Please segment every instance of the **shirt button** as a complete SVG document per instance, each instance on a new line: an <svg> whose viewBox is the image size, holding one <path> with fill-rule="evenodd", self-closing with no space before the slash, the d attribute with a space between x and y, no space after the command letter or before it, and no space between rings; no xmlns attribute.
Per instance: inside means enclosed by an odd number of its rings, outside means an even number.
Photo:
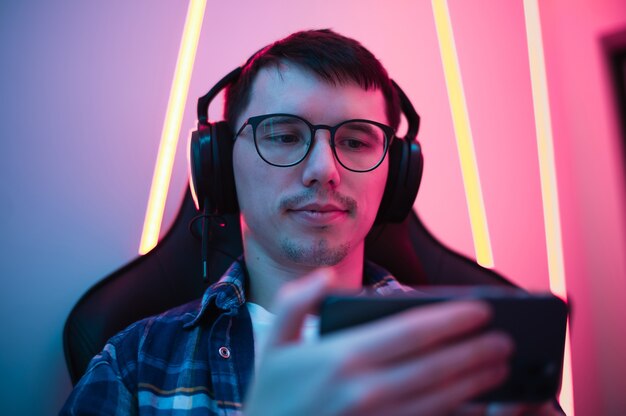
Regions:
<svg viewBox="0 0 626 416"><path fill-rule="evenodd" d="M221 346L218 351L220 356L225 359L227 359L229 358L231 354L229 349L227 347Z"/></svg>

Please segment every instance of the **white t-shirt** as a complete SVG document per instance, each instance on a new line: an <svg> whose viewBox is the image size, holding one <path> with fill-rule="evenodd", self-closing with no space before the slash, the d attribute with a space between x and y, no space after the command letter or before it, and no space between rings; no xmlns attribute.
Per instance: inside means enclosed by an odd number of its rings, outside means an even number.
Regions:
<svg viewBox="0 0 626 416"><path fill-rule="evenodd" d="M258 369L259 358L264 351L271 328L275 320L275 315L268 311L260 305L250 302L246 302L246 306L249 312L251 318L254 338L255 366ZM301 335L302 342L310 342L319 338L319 317L314 315L307 315L303 324Z"/></svg>

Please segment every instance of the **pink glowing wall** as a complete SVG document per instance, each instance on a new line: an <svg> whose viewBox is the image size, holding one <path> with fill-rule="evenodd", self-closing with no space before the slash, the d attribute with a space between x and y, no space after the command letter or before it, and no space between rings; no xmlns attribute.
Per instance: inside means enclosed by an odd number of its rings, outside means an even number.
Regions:
<svg viewBox="0 0 626 416"><path fill-rule="evenodd" d="M150 183L186 10L186 2L159 2L149 1L85 3L77 0L68 2L17 2L0 5L0 48L4 63L0 79L0 159L1 276L0 405L9 414L47 414L56 412L71 389L62 358L61 331L65 317L80 295L93 283L136 256ZM622 0L540 1L555 139L568 289L574 302L573 355L577 414L626 414L626 395L622 394L626 370L620 351L626 350L623 297L626 293L624 172L618 145L619 137L599 41L602 35L626 27L626 7ZM328 27L358 39L378 55L396 81L403 87L424 119L420 136L426 155L425 177L416 206L431 231L448 245L473 258L474 252L431 4L429 0L384 2L374 0L297 2L270 0L262 2L208 2L164 222L165 229L173 218L186 181L185 143L187 133L194 125L195 98L260 47L297 29ZM448 0L476 147L496 269L528 289L548 289L548 274L522 0Z"/></svg>
<svg viewBox="0 0 626 416"><path fill-rule="evenodd" d="M573 8L571 2L558 0L542 3L542 21L553 116L561 199L566 267L570 292L574 302L573 351L576 403L580 414L623 414L626 410L626 396L623 389L626 364L622 352L626 350L626 307L623 300L626 295L626 245L624 237L626 230L624 163L606 63L603 58L601 37L625 30L626 26L626 4L619 0L606 0L599 2L576 2Z"/></svg>

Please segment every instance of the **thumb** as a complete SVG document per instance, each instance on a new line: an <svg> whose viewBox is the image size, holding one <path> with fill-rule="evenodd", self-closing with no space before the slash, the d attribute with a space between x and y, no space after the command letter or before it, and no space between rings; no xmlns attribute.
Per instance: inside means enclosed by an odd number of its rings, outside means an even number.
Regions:
<svg viewBox="0 0 626 416"><path fill-rule="evenodd" d="M303 322L307 314L316 312L317 307L323 296L330 291L335 279L335 273L330 269L318 269L300 278L285 284L278 293L275 302L276 319L272 329L267 345L268 349L272 347L296 341L300 338L300 334Z"/></svg>

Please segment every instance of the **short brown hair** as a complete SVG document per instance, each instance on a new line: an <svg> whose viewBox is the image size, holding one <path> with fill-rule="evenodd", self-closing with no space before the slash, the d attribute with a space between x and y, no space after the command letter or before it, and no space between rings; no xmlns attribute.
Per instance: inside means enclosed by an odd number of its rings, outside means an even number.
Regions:
<svg viewBox="0 0 626 416"><path fill-rule="evenodd" d="M260 69L270 66L279 66L281 62L290 62L308 69L325 81L333 85L354 82L365 90L378 89L382 91L386 104L386 113L390 126L397 130L400 119L400 107L398 95L392 84L387 72L378 59L368 50L355 40L338 34L330 29L322 29L297 32L258 51L246 62L238 79L226 88L225 95L224 117L232 129L239 128L233 124L249 102L252 83Z"/></svg>

